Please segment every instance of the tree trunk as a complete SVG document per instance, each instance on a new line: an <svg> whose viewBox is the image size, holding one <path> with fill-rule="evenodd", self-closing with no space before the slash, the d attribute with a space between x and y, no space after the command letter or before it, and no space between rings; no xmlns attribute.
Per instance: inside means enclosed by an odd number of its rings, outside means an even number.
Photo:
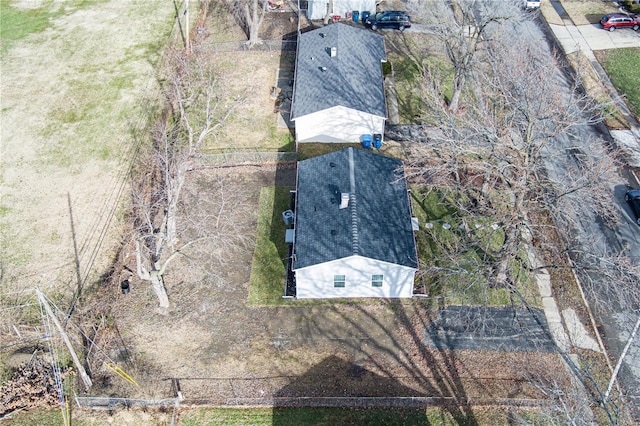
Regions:
<svg viewBox="0 0 640 426"><path fill-rule="evenodd" d="M140 279L150 282L155 293L158 299L160 309L165 309L169 307L169 302L163 278L163 269L159 267L158 263L154 261L153 266L154 270L148 271L143 265L140 240L136 240L136 252L137 274Z"/></svg>
<svg viewBox="0 0 640 426"><path fill-rule="evenodd" d="M450 112L456 113L459 107L459 103L460 97L464 86L465 80L465 75L462 75L454 77L453 87L453 91L449 107Z"/></svg>
<svg viewBox="0 0 640 426"><path fill-rule="evenodd" d="M258 0L250 0L250 3L245 4L245 13L249 35L249 39L248 42L249 46L253 46L260 41L259 36L259 30L265 11L263 10L260 14L260 4ZM262 8L266 8L266 2L264 7Z"/></svg>
<svg viewBox="0 0 640 426"><path fill-rule="evenodd" d="M150 271L150 281L153 289L158 299L160 308L165 309L169 308L169 302L168 297L164 283L163 277L159 271Z"/></svg>

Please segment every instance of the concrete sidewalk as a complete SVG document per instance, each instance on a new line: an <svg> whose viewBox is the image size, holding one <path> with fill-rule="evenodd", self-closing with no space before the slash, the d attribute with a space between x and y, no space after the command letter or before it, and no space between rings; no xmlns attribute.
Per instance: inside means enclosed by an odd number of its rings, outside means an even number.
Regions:
<svg viewBox="0 0 640 426"><path fill-rule="evenodd" d="M542 15L559 48L567 55L567 59L571 62L571 54L579 53L585 57L595 73L602 82L629 125L629 129L621 130L615 130L609 129L609 133L619 149L624 153L627 163L632 167L640 168L640 126L637 119L632 115L624 100L619 94L605 71L596 58L593 51L633 47L640 47L640 31L621 29L610 32L601 29L599 25L584 25L576 26L564 9L560 0L550 0L552 7L545 7ZM623 366L628 377L625 377L626 395L631 404L634 415L640 417L640 405L638 401L640 386L640 376L638 368L640 358L639 354L628 353ZM625 328L622 323L613 326L605 319L599 318L608 329L607 334L609 350L613 350L612 355L616 358L620 356L621 345L626 342ZM553 309L548 309L545 304L545 313L550 324L550 328L554 318ZM564 311L566 324L571 322L572 313ZM578 337L577 341L591 345L589 340ZM635 185L640 185L637 174L630 171L636 180ZM544 299L544 292L541 285L541 293ZM625 313L619 314L627 320ZM569 340L576 339L572 335ZM581 331L577 335L583 335ZM559 334L560 340L563 336Z"/></svg>
<svg viewBox="0 0 640 426"><path fill-rule="evenodd" d="M564 10L561 1L552 1L553 8L542 8L542 15L555 39L558 45L565 55L569 55L579 52L583 54L600 80L606 88L617 107L629 125L629 129L610 131L611 136L619 148L625 155L626 160L631 167L640 168L640 124L618 92L604 69L596 58L593 51L633 47L640 47L640 32L624 28L611 32L603 30L598 24L581 25L575 26L569 16ZM640 182L636 175L636 184Z"/></svg>

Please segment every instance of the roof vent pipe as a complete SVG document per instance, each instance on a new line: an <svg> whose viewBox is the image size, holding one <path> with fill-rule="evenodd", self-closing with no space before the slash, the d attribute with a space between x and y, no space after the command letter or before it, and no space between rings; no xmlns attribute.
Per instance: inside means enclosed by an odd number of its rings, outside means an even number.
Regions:
<svg viewBox="0 0 640 426"><path fill-rule="evenodd" d="M348 207L349 201L349 193L341 193L341 198L340 209L344 209Z"/></svg>
<svg viewBox="0 0 640 426"><path fill-rule="evenodd" d="M330 50L330 56L332 57L336 57L337 55L337 47L331 47Z"/></svg>

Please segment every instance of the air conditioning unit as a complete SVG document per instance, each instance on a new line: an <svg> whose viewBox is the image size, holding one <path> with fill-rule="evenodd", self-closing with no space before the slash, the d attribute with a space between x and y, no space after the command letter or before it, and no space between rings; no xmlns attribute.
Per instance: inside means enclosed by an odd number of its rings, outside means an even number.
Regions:
<svg viewBox="0 0 640 426"><path fill-rule="evenodd" d="M292 225L294 222L294 214L292 210L287 210L282 213L283 220L286 225Z"/></svg>

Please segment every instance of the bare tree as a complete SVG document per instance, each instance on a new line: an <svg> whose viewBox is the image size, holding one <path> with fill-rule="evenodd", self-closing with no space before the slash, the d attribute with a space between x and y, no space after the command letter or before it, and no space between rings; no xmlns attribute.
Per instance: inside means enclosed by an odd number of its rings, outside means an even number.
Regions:
<svg viewBox="0 0 640 426"><path fill-rule="evenodd" d="M215 65L205 52L199 50L191 55L175 50L169 53L168 65L169 81L165 91L167 106L163 115L157 120L152 136L152 143L142 159L141 165L134 177L133 191L134 213L138 235L136 239L137 273L139 278L150 282L162 308L167 308L169 303L164 281L164 275L169 264L179 254L198 239L193 239L183 243L179 239L177 221L178 207L187 173L195 167L199 149L212 134L224 123L238 100L228 98L219 76L215 71Z"/></svg>
<svg viewBox="0 0 640 426"><path fill-rule="evenodd" d="M425 272L448 284L447 277L463 277L468 285L499 285L508 288L514 300L521 296L517 287L518 274L530 268L522 254L528 235L546 225L536 222L535 212L550 213L568 240L558 242L556 250L568 250L577 260L572 266L585 276L584 282L593 294L592 298L608 309L615 305L627 310L640 307L640 271L621 246L619 253L594 250L586 254L573 249L571 243L576 220L599 221L614 224L619 220L611 204L611 183L619 180L617 160L601 139L588 140L581 129L601 121L601 108L584 95L576 83L563 78L555 60L542 49L513 34L494 31L492 40L487 43L483 63L474 74L474 88L464 109L455 114L441 103L441 76L433 69L425 69L426 78L421 90L428 112L422 121L439 124L429 133L433 143L415 155L409 178L429 183L457 195L446 199L466 221L459 245L440 239L447 260L429 266ZM581 423L572 415L580 413L567 405L567 396L554 383L548 389L558 411L568 422ZM591 382L590 398L602 406L612 422L617 421L617 401L608 402L603 386ZM486 234L482 239L472 225L479 225L477 217L490 217L496 223L495 234L499 237L496 246L488 247ZM478 256L461 258L458 254L472 247ZM587 382L587 375L580 371L583 381ZM636 323L637 316L632 316L631 324Z"/></svg>
<svg viewBox="0 0 640 426"><path fill-rule="evenodd" d="M268 4L267 0L227 0L229 8L239 22L246 34L248 39L247 43L249 47L252 47L260 42L259 31L265 16L268 11Z"/></svg>
<svg viewBox="0 0 640 426"><path fill-rule="evenodd" d="M490 25L494 23L500 23L518 16L519 12L512 5L503 1L487 0L463 0L431 1L418 0L410 4L413 12L435 28L435 34L442 43L453 69L452 92L449 102L449 109L453 114L458 110L461 96L469 77L477 66L476 55L481 49L485 41Z"/></svg>
<svg viewBox="0 0 640 426"><path fill-rule="evenodd" d="M478 68L474 82L474 92L464 111L456 114L440 102L438 76L432 69L425 72L430 77L421 88L428 115L422 121L439 123L428 149L415 155L408 174L420 180L454 188L454 192L465 195L454 200L458 211L492 218L500 244L486 248L487 235L478 237L478 232L466 232L464 247L477 246L487 275L487 282L514 288L518 275L527 265L521 254L528 237L532 232L529 212L553 207L542 194L551 193L560 198L569 193L579 192L585 199L601 196L611 165L589 168L594 172L589 181L577 180L574 188L566 188L564 181L559 185L546 169L558 139L579 125L597 121L599 117L594 104L574 90L574 96L566 96L557 88L560 74L555 58L523 37L518 38L515 34L495 31L492 42L488 43L483 68ZM606 162L608 157L604 156L599 161Z"/></svg>
<svg viewBox="0 0 640 426"><path fill-rule="evenodd" d="M595 424L595 417L590 406L591 398L584 386L578 380L576 376L567 375L567 380L561 381L554 378L544 377L538 374L528 376L528 381L543 395L547 398L548 404L542 407L536 414L540 424L567 425L591 425ZM512 413L513 424L531 424L531 419L524 418L516 413Z"/></svg>

